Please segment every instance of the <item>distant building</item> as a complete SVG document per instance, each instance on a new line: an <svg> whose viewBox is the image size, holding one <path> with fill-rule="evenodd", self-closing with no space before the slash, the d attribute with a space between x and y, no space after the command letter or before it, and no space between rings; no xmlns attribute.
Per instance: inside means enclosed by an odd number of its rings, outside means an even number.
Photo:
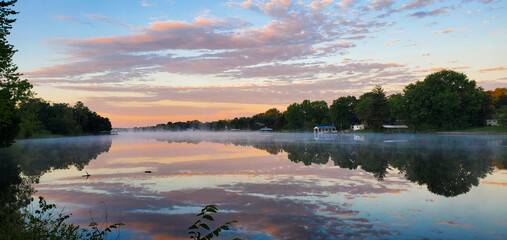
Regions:
<svg viewBox="0 0 507 240"><path fill-rule="evenodd" d="M353 125L353 131L357 131L364 130L365 126L364 124L359 124L357 125Z"/></svg>
<svg viewBox="0 0 507 240"><path fill-rule="evenodd" d="M263 132L271 132L274 130L271 128L263 127L265 128L261 128L260 131Z"/></svg>
<svg viewBox="0 0 507 240"><path fill-rule="evenodd" d="M314 128L314 132L315 134L332 133L337 133L337 131L336 127L332 126L317 126Z"/></svg>
<svg viewBox="0 0 507 240"><path fill-rule="evenodd" d="M496 119L487 119L486 121L486 125L489 126L499 126L498 124L498 120Z"/></svg>
<svg viewBox="0 0 507 240"><path fill-rule="evenodd" d="M391 131L396 130L399 132L400 132L400 129L408 129L408 126L404 125L382 125L382 127L390 133Z"/></svg>

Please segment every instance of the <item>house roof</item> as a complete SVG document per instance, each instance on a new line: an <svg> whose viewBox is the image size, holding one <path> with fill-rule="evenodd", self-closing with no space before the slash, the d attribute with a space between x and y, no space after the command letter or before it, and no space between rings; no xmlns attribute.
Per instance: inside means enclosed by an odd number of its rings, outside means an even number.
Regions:
<svg viewBox="0 0 507 240"><path fill-rule="evenodd" d="M383 128L390 129L405 129L409 127L405 125L404 125L383 125Z"/></svg>
<svg viewBox="0 0 507 240"><path fill-rule="evenodd" d="M313 129L334 129L337 127L333 126L317 126Z"/></svg>

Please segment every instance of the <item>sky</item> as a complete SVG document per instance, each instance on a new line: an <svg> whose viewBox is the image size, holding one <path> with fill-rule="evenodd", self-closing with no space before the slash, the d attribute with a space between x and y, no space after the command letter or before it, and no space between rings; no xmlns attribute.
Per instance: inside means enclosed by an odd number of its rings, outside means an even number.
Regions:
<svg viewBox="0 0 507 240"><path fill-rule="evenodd" d="M134 0L82 1L52 0L48 1L20 0L14 8L19 14L9 39L18 51L14 59L20 70L33 85L37 96L49 101L74 104L80 100L92 110L110 119L114 127L146 126L161 123L192 120L208 121L253 115L274 107L284 112L289 104L305 100L325 100L328 104L342 96L352 95L359 96L379 84L390 94L403 91L404 86L424 79L427 74L448 68L463 73L486 90L507 86L507 20L507 1L495 0L464 0L460 1L430 0L401 1L389 0L367 1L345 0L300 1L280 0L217 1L213 0Z"/></svg>

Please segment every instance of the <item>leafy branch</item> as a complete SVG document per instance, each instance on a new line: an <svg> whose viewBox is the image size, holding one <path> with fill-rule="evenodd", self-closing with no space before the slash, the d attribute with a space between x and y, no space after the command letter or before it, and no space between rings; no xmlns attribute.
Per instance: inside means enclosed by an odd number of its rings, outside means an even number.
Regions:
<svg viewBox="0 0 507 240"><path fill-rule="evenodd" d="M208 223L215 221L213 217L209 214L218 212L218 208L214 205L206 205L196 217L199 219L187 229L191 230L188 233L192 239L197 240L207 240L212 239L215 235L217 238L222 230L230 230L229 226L232 224L237 222L236 220L232 220L225 223L217 228L213 230L209 227ZM202 228L210 232L202 238L203 233L201 233ZM232 240L240 240L239 238L235 238Z"/></svg>

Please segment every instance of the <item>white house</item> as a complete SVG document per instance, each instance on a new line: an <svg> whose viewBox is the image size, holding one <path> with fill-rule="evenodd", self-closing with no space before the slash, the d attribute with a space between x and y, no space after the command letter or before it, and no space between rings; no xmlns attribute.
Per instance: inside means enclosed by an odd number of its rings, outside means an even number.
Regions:
<svg viewBox="0 0 507 240"><path fill-rule="evenodd" d="M497 119L487 119L486 121L486 125L489 126L498 126L498 122Z"/></svg>
<svg viewBox="0 0 507 240"><path fill-rule="evenodd" d="M353 125L353 131L357 131L364 130L365 127L364 124L360 124L358 125Z"/></svg>

